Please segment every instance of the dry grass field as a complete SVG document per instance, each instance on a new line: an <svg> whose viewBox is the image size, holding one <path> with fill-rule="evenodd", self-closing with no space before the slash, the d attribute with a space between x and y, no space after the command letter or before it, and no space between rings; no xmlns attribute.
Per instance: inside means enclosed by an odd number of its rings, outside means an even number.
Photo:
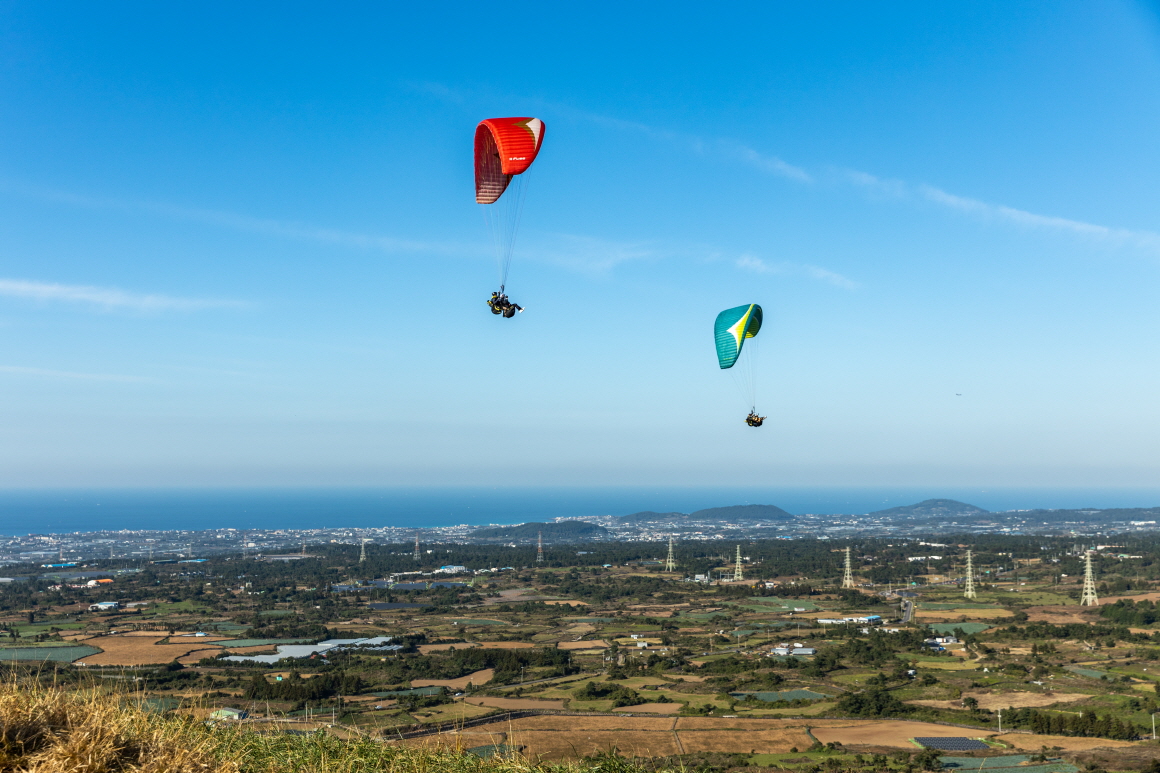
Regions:
<svg viewBox="0 0 1160 773"><path fill-rule="evenodd" d="M536 730L559 731L581 730L586 731L620 730L627 731L671 731L674 719L661 717L651 718L592 715L590 716L541 716L525 717L511 722L511 728L518 730ZM501 724L508 726L506 722Z"/></svg>
<svg viewBox="0 0 1160 773"><path fill-rule="evenodd" d="M847 745L885 746L909 749L915 748L908 740L915 737L947 737L951 736L986 737L994 735L992 731L956 728L933 723L911 722L896 720L818 720L811 725L813 736L823 743L837 742Z"/></svg>
<svg viewBox="0 0 1160 773"><path fill-rule="evenodd" d="M1087 694L1067 693L1043 693L1021 692L995 693L985 692L964 692L962 697L972 697L977 700L980 708L994 711L1000 709L1050 706L1059 703L1070 703L1093 697ZM935 708L956 709L962 708L961 700L912 700L905 703Z"/></svg>
<svg viewBox="0 0 1160 773"><path fill-rule="evenodd" d="M491 642L479 642L478 645L485 649L523 649L534 648L537 644L530 642L494 641L493 641Z"/></svg>
<svg viewBox="0 0 1160 773"><path fill-rule="evenodd" d="M965 617L969 620L990 620L1011 617L1015 614L1007 609L962 609L940 610L926 610L920 609L915 612L915 618L921 620L948 621L957 621L961 617Z"/></svg>
<svg viewBox="0 0 1160 773"><path fill-rule="evenodd" d="M577 758L610 750L614 748L624 755L644 757L677 755L680 751L673 733L622 731L517 731L512 733L510 743L526 747L524 753L529 759L551 761Z"/></svg>
<svg viewBox="0 0 1160 773"><path fill-rule="evenodd" d="M439 686L458 691L463 690L469 684L480 686L491 680L495 673L494 669L485 669L456 679L446 680L412 680L411 687L422 687Z"/></svg>
<svg viewBox="0 0 1160 773"><path fill-rule="evenodd" d="M601 649L608 648L609 644L603 640L593 640L589 641L581 641L559 642L557 648L563 650L578 650Z"/></svg>
<svg viewBox="0 0 1160 773"><path fill-rule="evenodd" d="M762 728L735 730L694 730L678 729L678 736L685 751L689 753L702 752L783 753L789 752L794 746L801 750L807 749L812 743L804 725L780 720L771 720L767 723L757 720L749 720L745 725L762 723Z"/></svg>
<svg viewBox="0 0 1160 773"><path fill-rule="evenodd" d="M418 650L422 655L426 655L435 652L447 651L452 649L456 650L474 648L480 646L474 642L459 642L457 643L427 644L418 646Z"/></svg>
<svg viewBox="0 0 1160 773"><path fill-rule="evenodd" d="M1046 622L1054 624L1081 623L1079 624L1090 622L1079 613L1082 608L1077 606L1037 606L1029 607L1024 611L1028 614L1029 622Z"/></svg>
<svg viewBox="0 0 1160 773"><path fill-rule="evenodd" d="M508 710L541 709L561 710L565 707L563 700L530 699L520 699L483 696L466 698L465 701L470 704Z"/></svg>

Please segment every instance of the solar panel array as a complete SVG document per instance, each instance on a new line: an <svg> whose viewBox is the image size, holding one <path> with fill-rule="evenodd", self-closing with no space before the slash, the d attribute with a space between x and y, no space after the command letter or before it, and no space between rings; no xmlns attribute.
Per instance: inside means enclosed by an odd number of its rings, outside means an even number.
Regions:
<svg viewBox="0 0 1160 773"><path fill-rule="evenodd" d="M915 737L915 741L925 747L946 751L967 751L986 750L991 747L976 739L964 737Z"/></svg>

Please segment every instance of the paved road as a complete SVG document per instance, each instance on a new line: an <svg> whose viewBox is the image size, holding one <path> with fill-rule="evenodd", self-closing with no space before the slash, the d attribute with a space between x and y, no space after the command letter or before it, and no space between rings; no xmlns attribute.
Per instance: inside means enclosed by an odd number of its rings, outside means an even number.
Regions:
<svg viewBox="0 0 1160 773"><path fill-rule="evenodd" d="M905 624L911 622L914 609L914 602L909 599L904 599L902 603L903 609L903 614L902 623Z"/></svg>

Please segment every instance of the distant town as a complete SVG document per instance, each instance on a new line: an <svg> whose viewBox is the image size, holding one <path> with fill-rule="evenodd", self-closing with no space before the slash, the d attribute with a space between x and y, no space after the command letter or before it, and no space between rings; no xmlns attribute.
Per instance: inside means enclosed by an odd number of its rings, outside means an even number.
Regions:
<svg viewBox="0 0 1160 773"><path fill-rule="evenodd" d="M606 515L556 518L542 522L532 521L517 525L354 528L346 527L299 529L118 530L15 536L0 540L0 564L36 564L55 568L91 560L182 561L229 553L269 557L302 555L310 545L335 544L407 545L429 543L443 545L495 545L570 544L584 542L715 541L766 539L845 539L870 536L902 538L942 534L986 534L1094 537L1156 530L1160 517L1160 507L1062 510L1038 509L992 512L954 500L936 499L861 515L807 514L795 515L773 505L743 505L705 509L691 513L642 512L621 516Z"/></svg>

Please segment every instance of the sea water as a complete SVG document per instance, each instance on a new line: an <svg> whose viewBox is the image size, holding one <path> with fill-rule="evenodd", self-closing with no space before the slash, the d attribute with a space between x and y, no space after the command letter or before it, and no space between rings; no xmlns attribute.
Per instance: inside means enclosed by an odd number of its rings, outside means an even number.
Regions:
<svg viewBox="0 0 1160 773"><path fill-rule="evenodd" d="M644 487L624 488L447 488L395 488L14 490L0 491L0 535L46 534L113 530L296 529L340 527L430 527L463 524L508 524L575 516L622 515L645 510L686 513L705 508L745 504L774 504L794 514L860 514L935 498L955 499L993 511L1039 508L1149 507L1160 504L1160 489L1004 489L948 487L741 487L719 488Z"/></svg>

